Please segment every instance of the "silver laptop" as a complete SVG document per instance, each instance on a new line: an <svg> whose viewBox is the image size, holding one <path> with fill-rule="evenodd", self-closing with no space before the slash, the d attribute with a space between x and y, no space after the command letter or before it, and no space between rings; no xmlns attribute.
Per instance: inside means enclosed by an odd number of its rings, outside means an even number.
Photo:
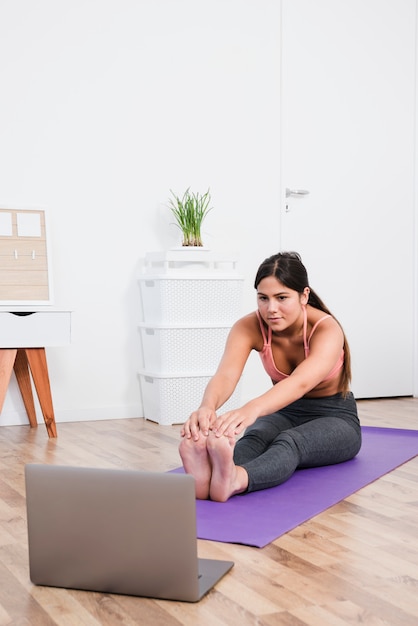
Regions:
<svg viewBox="0 0 418 626"><path fill-rule="evenodd" d="M187 474L164 473L32 464L25 466L30 578L33 584L192 602L200 600L233 566L233 562L197 558L196 509L194 479Z"/></svg>

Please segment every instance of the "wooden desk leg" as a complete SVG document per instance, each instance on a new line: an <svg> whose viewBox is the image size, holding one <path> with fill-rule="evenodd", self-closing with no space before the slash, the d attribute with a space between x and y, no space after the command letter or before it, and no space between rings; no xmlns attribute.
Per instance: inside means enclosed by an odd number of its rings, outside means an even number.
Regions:
<svg viewBox="0 0 418 626"><path fill-rule="evenodd" d="M30 425L33 428L38 426L37 421L30 377L27 357L24 349L18 349L14 365L14 369L19 387L27 414L29 419Z"/></svg>
<svg viewBox="0 0 418 626"><path fill-rule="evenodd" d="M40 404L49 437L57 437L57 433L50 386L45 350L44 348L26 348L25 351L34 383L36 389Z"/></svg>
<svg viewBox="0 0 418 626"><path fill-rule="evenodd" d="M11 374L12 373L17 351L17 349L0 349L0 412L2 410L7 390L9 385Z"/></svg>

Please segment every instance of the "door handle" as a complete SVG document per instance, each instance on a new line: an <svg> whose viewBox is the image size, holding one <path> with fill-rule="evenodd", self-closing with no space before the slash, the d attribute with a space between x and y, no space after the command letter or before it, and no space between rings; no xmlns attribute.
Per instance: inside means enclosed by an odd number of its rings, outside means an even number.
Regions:
<svg viewBox="0 0 418 626"><path fill-rule="evenodd" d="M286 198L289 197L293 196L302 197L308 195L310 192L308 190L300 189L292 189L286 188L285 192Z"/></svg>

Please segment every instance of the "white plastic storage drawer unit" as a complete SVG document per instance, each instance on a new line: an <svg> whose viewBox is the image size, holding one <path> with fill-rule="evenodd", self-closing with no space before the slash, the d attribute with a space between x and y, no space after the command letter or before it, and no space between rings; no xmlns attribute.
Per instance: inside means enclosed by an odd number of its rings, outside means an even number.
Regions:
<svg viewBox="0 0 418 626"><path fill-rule="evenodd" d="M200 404L205 387L214 373L222 356L229 331L233 323L242 315L241 306L243 279L237 272L235 259L221 258L206 250L182 249L163 252L147 253L139 280L142 309L142 321L139 325L142 346L143 366L140 376L145 418L163 424L183 423ZM237 389L223 409L239 407Z"/></svg>

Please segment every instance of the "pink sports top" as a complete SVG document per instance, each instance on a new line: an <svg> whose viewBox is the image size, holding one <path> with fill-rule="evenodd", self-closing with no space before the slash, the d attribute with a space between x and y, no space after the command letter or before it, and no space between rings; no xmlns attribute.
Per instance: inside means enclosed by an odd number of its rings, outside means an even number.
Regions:
<svg viewBox="0 0 418 626"><path fill-rule="evenodd" d="M283 373L276 368L273 357L271 344L272 332L271 327L268 327L268 334L266 338L265 328L258 310L256 310L264 343L263 348L260 352L260 356L264 367L267 373L271 378L274 384L283 380L289 377L289 374ZM309 344L312 336L318 325L324 320L331 317L329 314L325 315L317 321L313 327L309 337L307 337L307 314L306 307L303 307L304 316L303 329L303 334L305 358L309 355ZM337 362L325 379L321 382L326 382L335 377L342 367L344 362L344 351L343 349Z"/></svg>

